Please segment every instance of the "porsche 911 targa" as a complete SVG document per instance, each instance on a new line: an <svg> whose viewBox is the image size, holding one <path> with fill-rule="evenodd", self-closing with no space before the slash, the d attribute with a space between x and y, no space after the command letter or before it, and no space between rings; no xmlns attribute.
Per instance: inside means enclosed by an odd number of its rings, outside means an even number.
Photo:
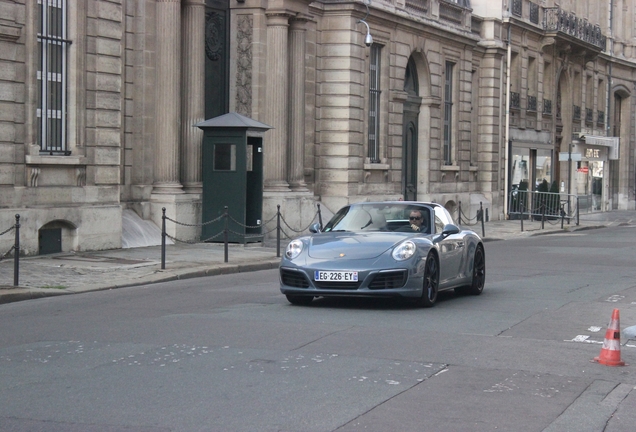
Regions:
<svg viewBox="0 0 636 432"><path fill-rule="evenodd" d="M458 227L447 210L438 203L398 202L368 202L348 205L339 210L323 228L317 223L310 228L312 234L292 240L287 246L279 267L281 291L293 305L309 305L315 297L402 297L424 307L435 305L439 291L453 289L475 295L482 294L485 281L485 254L482 240L475 232Z"/></svg>

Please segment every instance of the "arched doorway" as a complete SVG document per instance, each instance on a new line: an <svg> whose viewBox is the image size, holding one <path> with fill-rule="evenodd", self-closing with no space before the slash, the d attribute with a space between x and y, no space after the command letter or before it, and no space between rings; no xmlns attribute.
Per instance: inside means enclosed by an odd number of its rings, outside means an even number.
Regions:
<svg viewBox="0 0 636 432"><path fill-rule="evenodd" d="M417 170L418 162L418 134L419 124L418 119L422 100L418 93L419 87L415 62L411 56L408 62L406 69L404 83L404 90L408 95L403 107L403 151L402 190L404 200L408 201L417 199L417 184L418 174Z"/></svg>

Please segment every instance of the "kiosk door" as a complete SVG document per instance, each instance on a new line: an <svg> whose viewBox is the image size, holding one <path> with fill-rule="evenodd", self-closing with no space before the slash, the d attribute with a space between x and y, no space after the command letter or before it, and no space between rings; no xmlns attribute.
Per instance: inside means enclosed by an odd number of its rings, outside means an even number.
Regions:
<svg viewBox="0 0 636 432"><path fill-rule="evenodd" d="M240 133L227 132L221 134L217 132L212 136L206 134L203 149L203 169L202 240L220 242L224 240L222 233L225 227L224 217L219 222L204 224L223 215L227 205L229 216L228 223L229 241L242 243L246 242L262 241L261 229L263 169L262 164L262 138L246 137L244 131Z"/></svg>

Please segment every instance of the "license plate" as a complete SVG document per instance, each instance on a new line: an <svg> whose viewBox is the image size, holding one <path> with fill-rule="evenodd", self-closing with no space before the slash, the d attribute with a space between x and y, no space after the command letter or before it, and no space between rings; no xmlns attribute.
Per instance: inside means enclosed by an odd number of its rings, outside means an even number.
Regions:
<svg viewBox="0 0 636 432"><path fill-rule="evenodd" d="M358 282L358 272L340 271L314 271L314 281L337 282Z"/></svg>

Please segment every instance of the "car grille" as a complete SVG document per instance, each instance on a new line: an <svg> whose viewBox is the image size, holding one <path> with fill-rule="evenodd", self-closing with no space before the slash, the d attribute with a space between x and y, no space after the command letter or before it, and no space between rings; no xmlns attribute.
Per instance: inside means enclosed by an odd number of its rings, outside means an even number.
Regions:
<svg viewBox="0 0 636 432"><path fill-rule="evenodd" d="M326 289L333 289L335 290L339 289L346 290L355 290L359 288L361 282L335 282L315 281L314 283L317 288Z"/></svg>
<svg viewBox="0 0 636 432"><path fill-rule="evenodd" d="M280 272L281 279L283 284L287 286L298 288L309 288L309 282L306 277L304 273L297 271L289 270L285 269L281 269Z"/></svg>
<svg viewBox="0 0 636 432"><path fill-rule="evenodd" d="M386 289L399 288L405 285L407 278L407 271L405 270L396 271L384 272L376 274L374 278L369 285L369 289Z"/></svg>

